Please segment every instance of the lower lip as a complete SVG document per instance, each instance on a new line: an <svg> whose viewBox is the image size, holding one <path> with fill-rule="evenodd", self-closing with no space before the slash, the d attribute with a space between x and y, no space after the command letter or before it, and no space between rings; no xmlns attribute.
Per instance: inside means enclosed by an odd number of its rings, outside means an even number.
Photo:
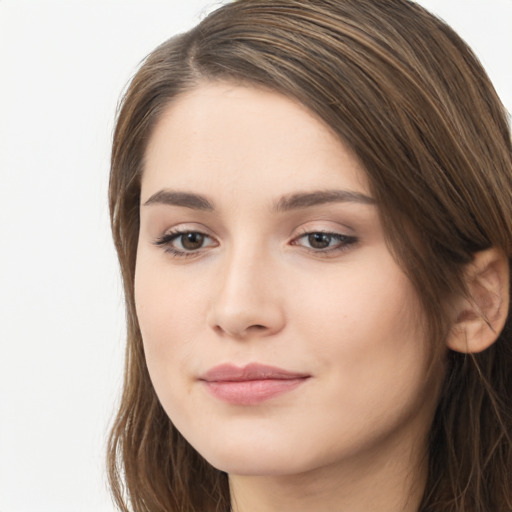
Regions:
<svg viewBox="0 0 512 512"><path fill-rule="evenodd" d="M203 381L210 393L217 398L233 405L253 405L258 404L293 390L299 386L307 380L306 376L305 378L288 379L270 379L239 381Z"/></svg>

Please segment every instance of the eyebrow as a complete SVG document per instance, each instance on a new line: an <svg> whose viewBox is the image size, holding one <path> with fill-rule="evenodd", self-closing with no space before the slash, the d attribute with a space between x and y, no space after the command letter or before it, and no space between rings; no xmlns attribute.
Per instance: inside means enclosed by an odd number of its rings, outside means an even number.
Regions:
<svg viewBox="0 0 512 512"><path fill-rule="evenodd" d="M331 203L345 202L354 203L359 203L373 205L376 203L374 199L366 195L359 192L344 190L327 190L323 191L318 191L303 193L296 193L283 197L277 202L275 207L276 211L281 212L311 207Z"/></svg>
<svg viewBox="0 0 512 512"><path fill-rule="evenodd" d="M165 189L159 191L151 196L144 204L144 206L155 204L160 204L183 207L199 210L210 211L214 210L213 204L204 196L193 193L174 191Z"/></svg>
<svg viewBox="0 0 512 512"><path fill-rule="evenodd" d="M344 190L327 190L323 191L301 192L285 196L279 199L274 206L274 210L278 212L283 212L300 209L331 203L347 202L374 205L376 201L372 198L359 192ZM213 202L209 200L206 196L194 193L163 189L152 195L144 204L144 206L155 204L159 204L190 208L191 209L206 211L213 211L215 208Z"/></svg>

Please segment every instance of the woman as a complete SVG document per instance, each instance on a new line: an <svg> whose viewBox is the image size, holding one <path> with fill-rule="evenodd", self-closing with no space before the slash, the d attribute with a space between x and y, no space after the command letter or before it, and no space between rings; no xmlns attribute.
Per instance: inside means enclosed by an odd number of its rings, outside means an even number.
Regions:
<svg viewBox="0 0 512 512"><path fill-rule="evenodd" d="M477 59L452 30L414 3L404 0L238 0L215 11L191 31L165 42L146 59L123 98L114 138L110 194L113 233L123 273L128 314L128 341L124 393L110 439L109 466L113 493L122 511L369 511L512 511L511 472L510 286L509 265L512 252L512 150L505 112Z"/></svg>

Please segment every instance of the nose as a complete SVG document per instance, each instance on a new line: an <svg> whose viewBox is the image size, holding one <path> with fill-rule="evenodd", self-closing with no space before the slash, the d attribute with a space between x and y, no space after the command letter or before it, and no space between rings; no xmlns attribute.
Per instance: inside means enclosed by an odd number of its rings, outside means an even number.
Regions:
<svg viewBox="0 0 512 512"><path fill-rule="evenodd" d="M271 336L282 330L285 324L285 316L283 307L282 292L279 286L279 280L277 265L273 265L270 257L266 257L258 251L251 251L245 248L227 259L217 277L217 292L212 300L208 321L211 328L221 335L239 339Z"/></svg>

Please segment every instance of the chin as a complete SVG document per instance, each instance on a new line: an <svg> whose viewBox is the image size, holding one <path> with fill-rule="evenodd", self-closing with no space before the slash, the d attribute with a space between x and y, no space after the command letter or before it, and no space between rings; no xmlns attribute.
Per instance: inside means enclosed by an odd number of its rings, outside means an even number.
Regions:
<svg viewBox="0 0 512 512"><path fill-rule="evenodd" d="M249 445L242 446L241 443L232 444L221 440L222 446L204 448L204 447L195 448L214 468L229 474L252 476L277 476L301 473L311 468L304 453L300 453L301 459L297 459L297 449L293 450L279 448L273 443L260 443L254 442Z"/></svg>
<svg viewBox="0 0 512 512"><path fill-rule="evenodd" d="M272 457L266 458L251 456L244 457L239 455L235 456L218 457L208 460L213 467L228 474L244 476L280 476L304 473L308 468L302 468L293 461L286 461L274 454Z"/></svg>

